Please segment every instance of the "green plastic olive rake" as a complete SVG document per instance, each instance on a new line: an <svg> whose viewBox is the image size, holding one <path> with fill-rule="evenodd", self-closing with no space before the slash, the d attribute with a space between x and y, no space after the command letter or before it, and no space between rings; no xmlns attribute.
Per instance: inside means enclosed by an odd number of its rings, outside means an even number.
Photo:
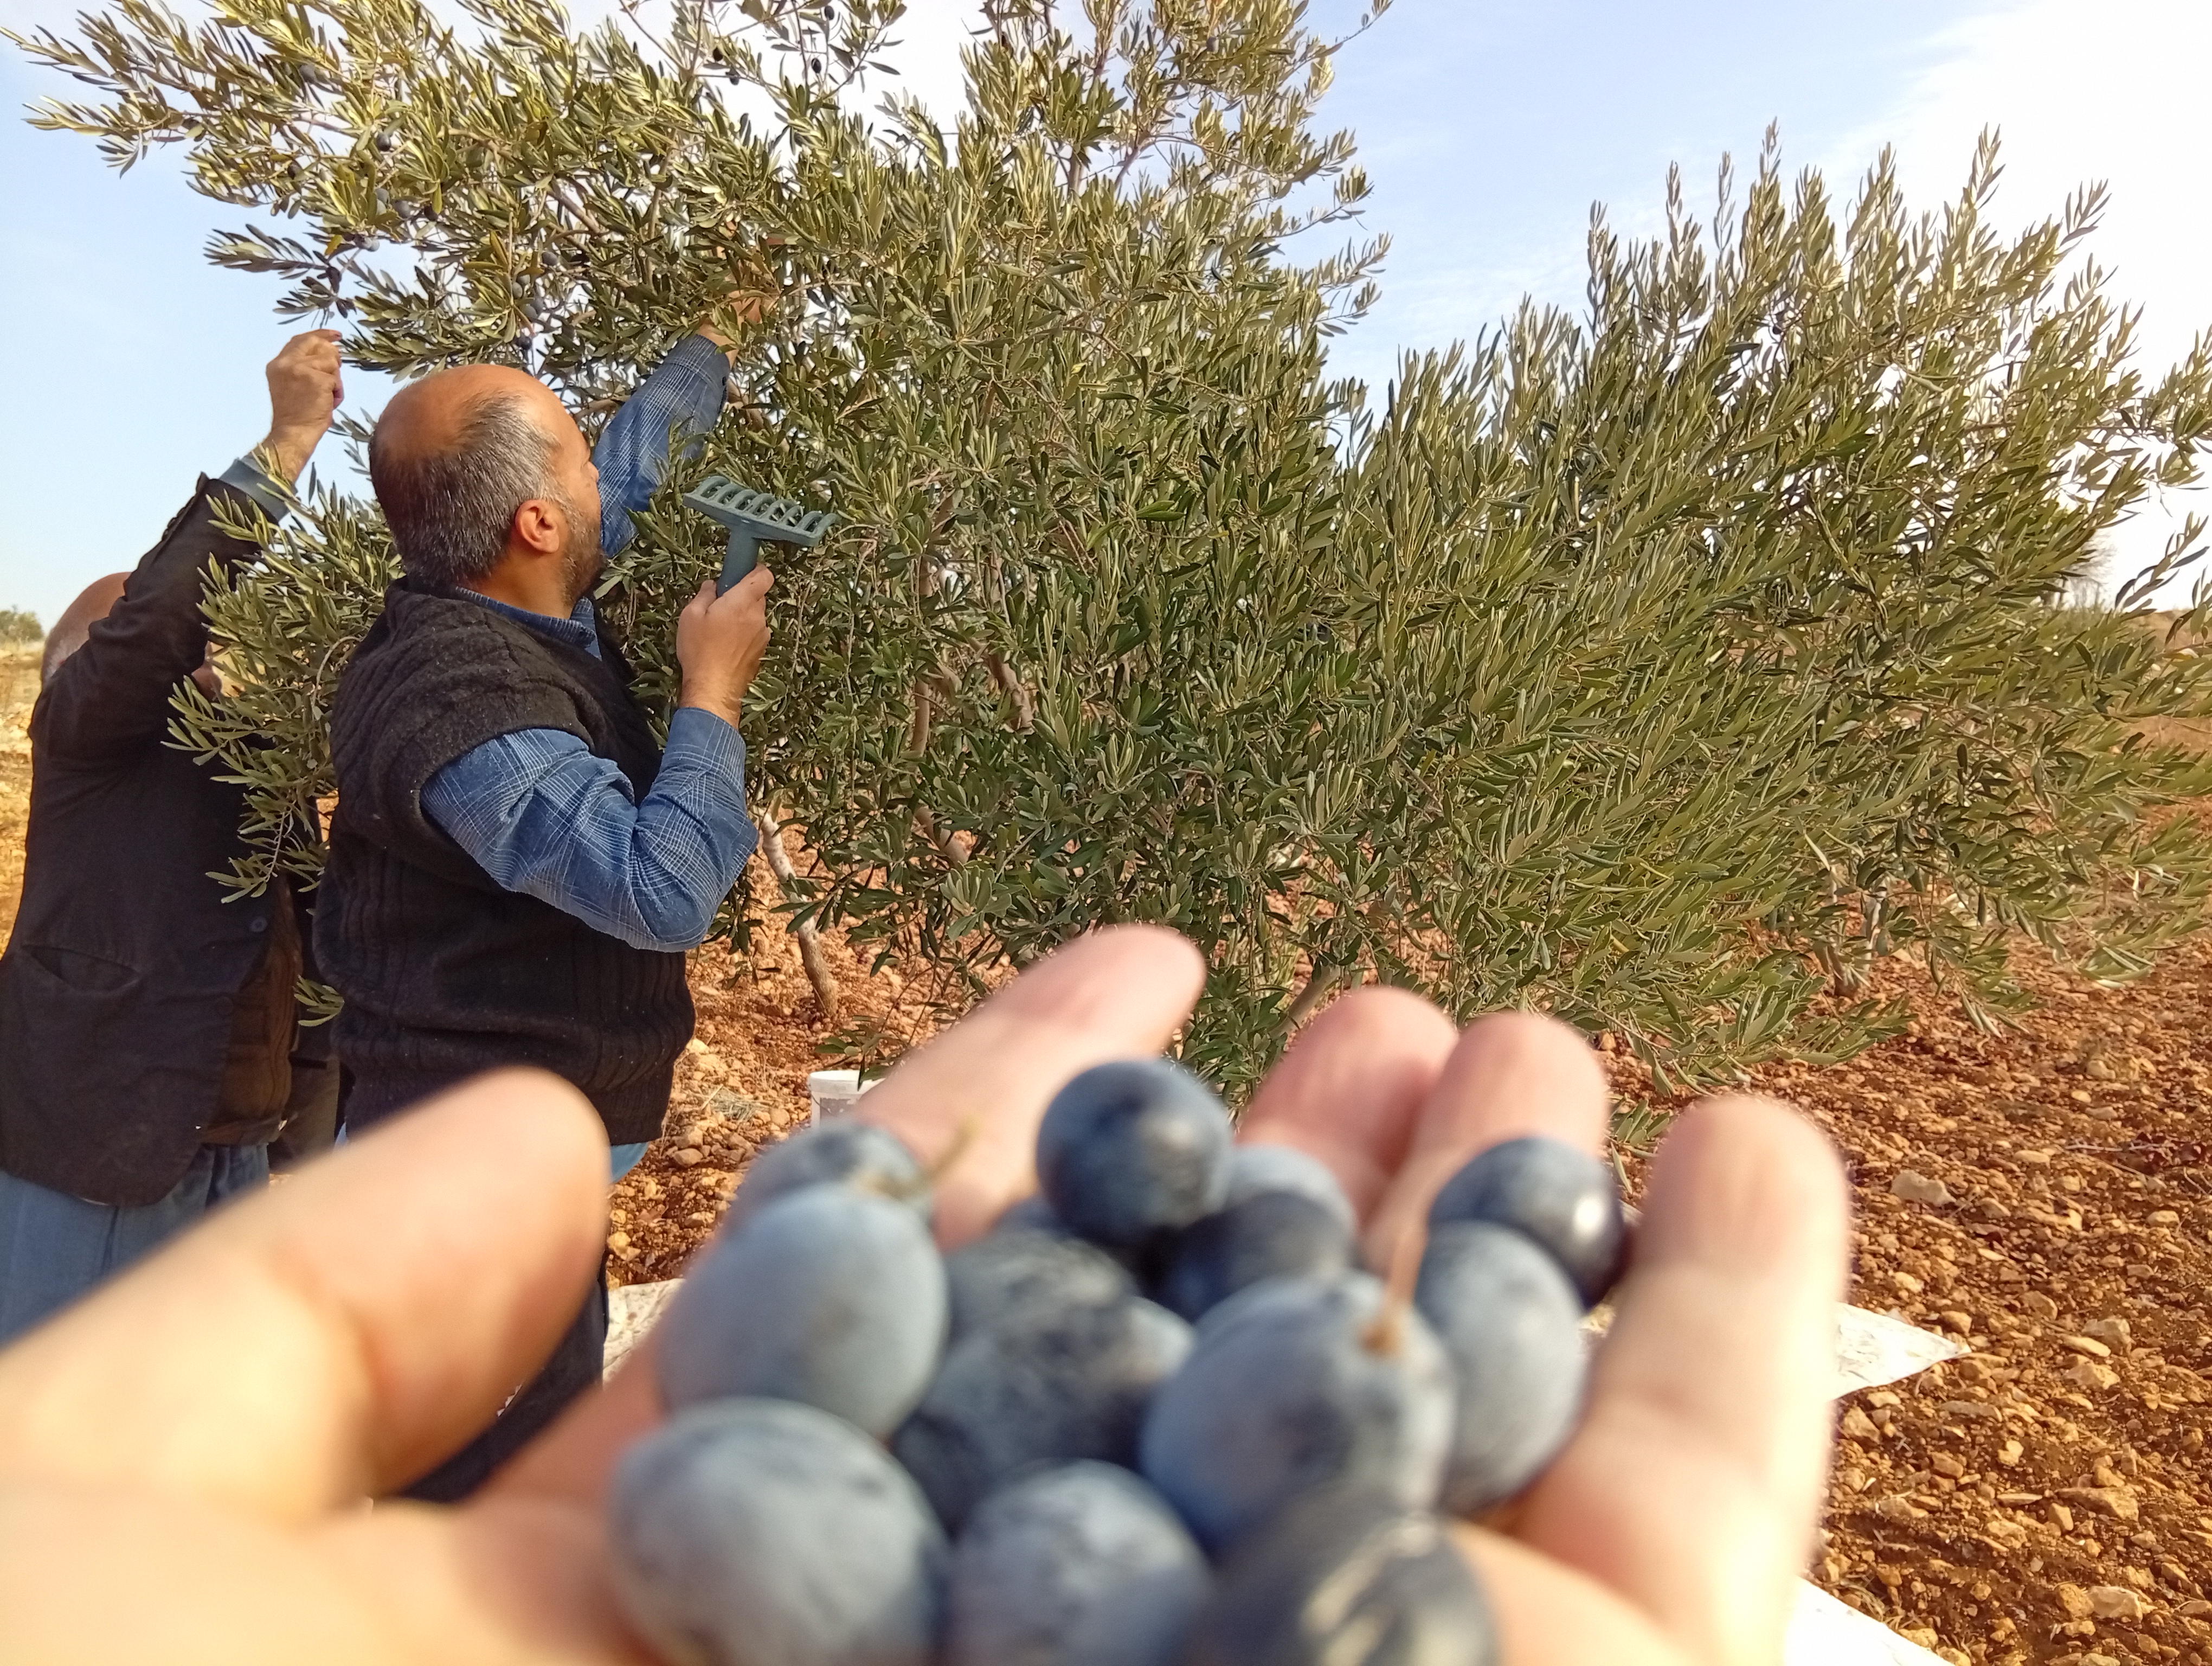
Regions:
<svg viewBox="0 0 2212 1666"><path fill-rule="evenodd" d="M728 529L728 544L717 585L717 594L725 593L756 567L760 542L778 542L812 547L832 526L836 516L827 510L809 510L800 503L751 489L718 474L708 477L683 497L684 503L708 515Z"/></svg>

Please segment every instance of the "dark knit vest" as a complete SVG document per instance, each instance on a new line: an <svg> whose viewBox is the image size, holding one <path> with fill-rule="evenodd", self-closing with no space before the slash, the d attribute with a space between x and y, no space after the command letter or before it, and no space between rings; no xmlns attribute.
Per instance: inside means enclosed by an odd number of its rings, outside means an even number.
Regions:
<svg viewBox="0 0 2212 1666"><path fill-rule="evenodd" d="M362 1126L462 1078L496 1066L535 1065L567 1078L591 1099L617 1145L657 1138L668 1101L674 1061L694 1031L684 954L635 949L539 899L503 890L422 812L421 793L437 771L489 739L524 728L562 729L620 768L641 800L658 771L660 753L645 715L629 692L629 668L602 628L599 660L449 591L403 578L343 675L331 714L338 800L316 915L315 949L323 973L343 996L335 1048L356 1080L346 1110L349 1126Z"/></svg>

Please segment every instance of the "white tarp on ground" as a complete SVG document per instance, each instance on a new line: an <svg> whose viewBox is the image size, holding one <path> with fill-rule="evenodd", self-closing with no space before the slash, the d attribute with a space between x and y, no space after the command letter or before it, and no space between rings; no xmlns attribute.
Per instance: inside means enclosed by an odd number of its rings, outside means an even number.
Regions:
<svg viewBox="0 0 2212 1666"><path fill-rule="evenodd" d="M1838 1350L1839 1379L1834 1393L1838 1395L1898 1381L1937 1363L1965 1354L1970 1350L1954 1339L1925 1331L1896 1316L1844 1306L1838 1310Z"/></svg>
<svg viewBox="0 0 2212 1666"><path fill-rule="evenodd" d="M1943 1666L1938 1657L1808 1582L1802 1582L1785 1645L1784 1666ZM1838 1316L1838 1395L1900 1380L1967 1350L1956 1341L1922 1330L1895 1316L1843 1306ZM655 1322L681 1281L673 1280L621 1286L610 1292L610 1322L605 1359L609 1375Z"/></svg>
<svg viewBox="0 0 2212 1666"><path fill-rule="evenodd" d="M1784 1644L1784 1666L1946 1666L1941 1658L1807 1581L1800 1584L1798 1600Z"/></svg>
<svg viewBox="0 0 2212 1666"><path fill-rule="evenodd" d="M1944 1666L1939 1657L1806 1580L1802 1582L1785 1643L1784 1666ZM1877 1314L1845 1305L1838 1308L1837 1396L1901 1380L1939 1362L1964 1354L1968 1349L1954 1339L1925 1331L1893 1315Z"/></svg>
<svg viewBox="0 0 2212 1666"><path fill-rule="evenodd" d="M605 1375L609 1376L652 1327L680 1284L680 1279L617 1286L609 1292L609 1326L603 1357Z"/></svg>

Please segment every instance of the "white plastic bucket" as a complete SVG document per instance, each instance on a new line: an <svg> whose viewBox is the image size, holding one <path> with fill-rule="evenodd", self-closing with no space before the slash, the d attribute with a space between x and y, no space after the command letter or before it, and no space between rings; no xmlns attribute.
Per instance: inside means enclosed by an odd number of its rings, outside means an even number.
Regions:
<svg viewBox="0 0 2212 1666"><path fill-rule="evenodd" d="M843 1069L811 1072L808 1078L811 1122L817 1124L824 1119L848 1112L860 1096L877 1085L876 1079L862 1084L857 1069Z"/></svg>

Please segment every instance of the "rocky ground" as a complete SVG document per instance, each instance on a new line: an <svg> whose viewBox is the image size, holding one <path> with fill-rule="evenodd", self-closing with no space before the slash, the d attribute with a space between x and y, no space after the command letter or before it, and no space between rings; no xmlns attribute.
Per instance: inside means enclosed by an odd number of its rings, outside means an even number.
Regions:
<svg viewBox="0 0 2212 1666"><path fill-rule="evenodd" d="M1852 1301L1966 1338L1971 1355L1844 1403L1823 1550L1814 1576L1838 1596L1954 1661L2014 1663L2212 1662L2212 1344L2205 1294L2212 1278L2212 944L2174 953L2148 980L2109 991L2044 967L2027 972L2043 1006L2023 1031L1986 1037L1936 1000L1919 1000L1913 1031L1840 1067L1773 1068L1761 1085L1805 1106L1832 1132L1854 1170L1859 1229Z"/></svg>
<svg viewBox="0 0 2212 1666"><path fill-rule="evenodd" d="M694 955L691 983L698 1012L697 1036L679 1063L667 1134L619 1186L613 1199L610 1279L617 1284L673 1278L713 1225L753 1152L808 1118L807 1074L838 1063L822 1046L831 1031L799 961L795 941L778 927L762 933L750 958L711 946ZM872 976L841 939L831 935L823 944L842 990L840 1030L872 1023L902 1033L919 1033L927 1024L917 988L892 967ZM773 882L757 860L748 871L753 884L772 897Z"/></svg>
<svg viewBox="0 0 2212 1666"><path fill-rule="evenodd" d="M1900 971L1890 973L1919 1013L1911 1031L1843 1066L1769 1068L1759 1085L1805 1106L1835 1137L1852 1167L1860 1224L1852 1301L1966 1338L1971 1355L1844 1404L1832 1499L1813 1576L1839 1596L1954 1662L2073 1666L2182 1661L2212 1666L2212 1326L2206 1294L2212 1282L2212 940L2179 951L2140 983L2107 991L2048 968L2027 971L2042 1006L2021 1030L1984 1037ZM789 938L771 929L750 960L709 949L693 963L700 1036L681 1066L668 1134L615 1193L611 1272L617 1283L671 1278L709 1231L754 1151L805 1119L805 1074L828 1062L818 1045L829 1032ZM12 923L29 773L22 726L35 685L35 660L0 654L0 930ZM924 1024L912 966L869 975L842 943L827 948L846 994L843 1017L914 1031Z"/></svg>

